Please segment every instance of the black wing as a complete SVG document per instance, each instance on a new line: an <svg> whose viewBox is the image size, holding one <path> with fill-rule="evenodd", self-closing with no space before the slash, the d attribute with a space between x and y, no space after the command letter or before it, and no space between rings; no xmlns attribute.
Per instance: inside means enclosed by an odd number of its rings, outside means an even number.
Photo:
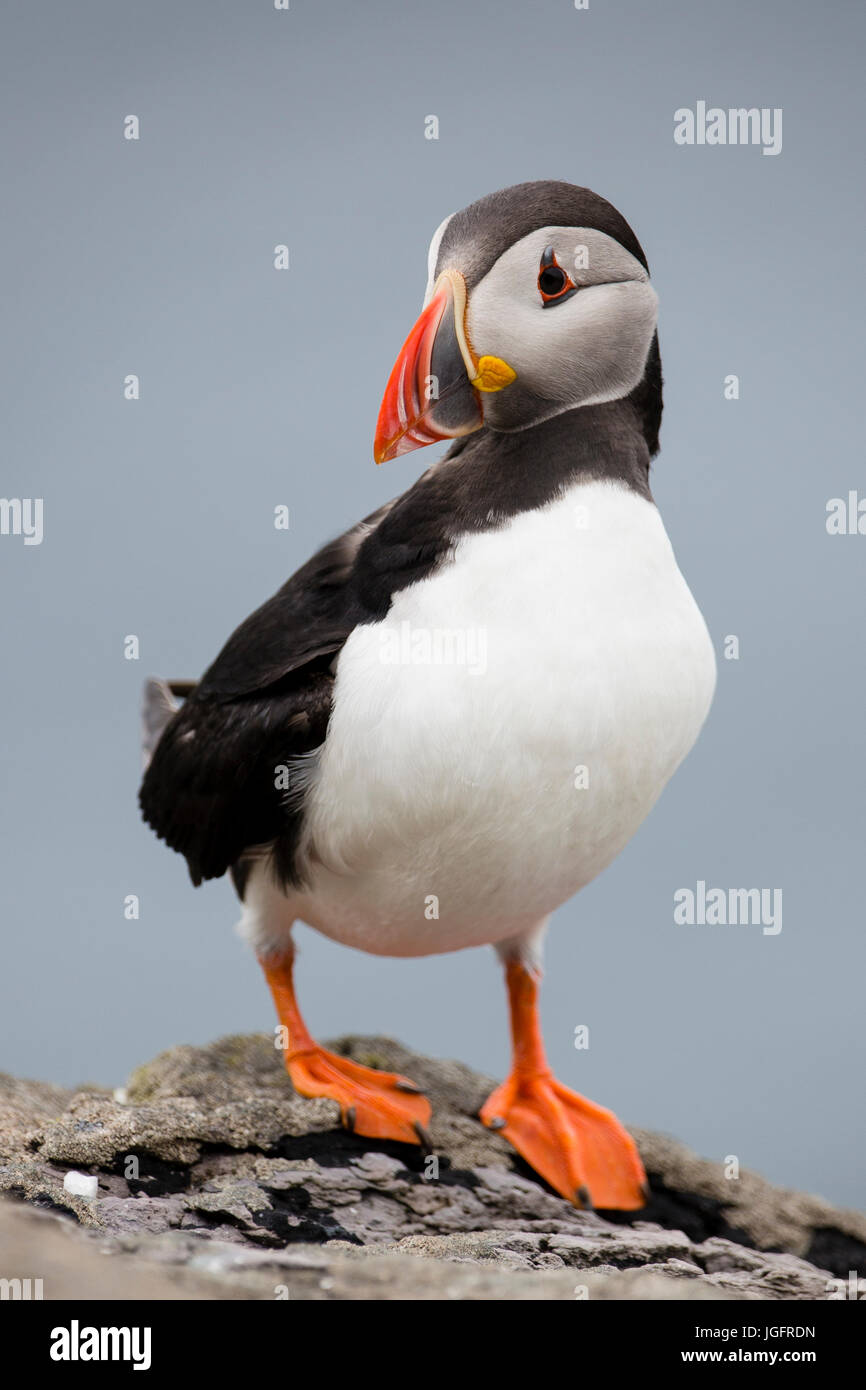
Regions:
<svg viewBox="0 0 866 1390"><path fill-rule="evenodd" d="M301 799L286 791L286 780L294 775L291 764L323 743L330 713L333 682L332 662L355 625L365 616L351 580L359 546L385 513L387 507L317 553L277 593L242 623L161 734L138 794L143 817L166 843L186 857L194 884L223 874L251 848L277 841L278 870L287 882L296 879L295 852L303 813Z"/></svg>

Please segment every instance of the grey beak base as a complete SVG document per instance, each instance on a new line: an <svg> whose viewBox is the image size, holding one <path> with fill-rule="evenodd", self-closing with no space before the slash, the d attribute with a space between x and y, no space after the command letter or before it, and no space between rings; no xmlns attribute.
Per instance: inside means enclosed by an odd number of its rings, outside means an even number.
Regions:
<svg viewBox="0 0 866 1390"><path fill-rule="evenodd" d="M450 297L435 336L431 357L429 388L430 409L426 413L426 420L433 429L447 435L461 436L480 428L483 423L483 411L479 392L471 385L456 331L454 298Z"/></svg>

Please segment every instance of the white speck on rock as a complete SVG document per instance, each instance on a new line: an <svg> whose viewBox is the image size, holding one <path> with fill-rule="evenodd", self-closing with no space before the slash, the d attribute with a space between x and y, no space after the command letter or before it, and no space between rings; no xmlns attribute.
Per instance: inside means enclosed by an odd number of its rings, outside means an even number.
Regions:
<svg viewBox="0 0 866 1390"><path fill-rule="evenodd" d="M96 1199L98 1192L98 1177L71 1170L65 1174L63 1185L65 1192L88 1199Z"/></svg>

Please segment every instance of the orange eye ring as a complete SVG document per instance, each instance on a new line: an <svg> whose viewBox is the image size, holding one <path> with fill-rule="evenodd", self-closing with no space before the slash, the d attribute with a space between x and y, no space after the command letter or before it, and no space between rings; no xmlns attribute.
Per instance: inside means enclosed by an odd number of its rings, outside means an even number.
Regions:
<svg viewBox="0 0 866 1390"><path fill-rule="evenodd" d="M543 308L561 302L575 295L578 288L568 274L559 264L552 246L548 246L542 255L537 282Z"/></svg>

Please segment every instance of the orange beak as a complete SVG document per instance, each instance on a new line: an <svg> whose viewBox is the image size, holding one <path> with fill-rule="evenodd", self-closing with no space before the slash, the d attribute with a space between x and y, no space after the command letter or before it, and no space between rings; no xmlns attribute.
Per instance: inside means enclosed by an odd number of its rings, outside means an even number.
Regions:
<svg viewBox="0 0 866 1390"><path fill-rule="evenodd" d="M468 343L465 326L466 288L462 274L448 269L438 279L430 299L407 338L391 372L379 412L374 443L374 456L377 464L432 443L464 435L481 428L484 419L479 391L485 389L478 381L478 363Z"/></svg>

